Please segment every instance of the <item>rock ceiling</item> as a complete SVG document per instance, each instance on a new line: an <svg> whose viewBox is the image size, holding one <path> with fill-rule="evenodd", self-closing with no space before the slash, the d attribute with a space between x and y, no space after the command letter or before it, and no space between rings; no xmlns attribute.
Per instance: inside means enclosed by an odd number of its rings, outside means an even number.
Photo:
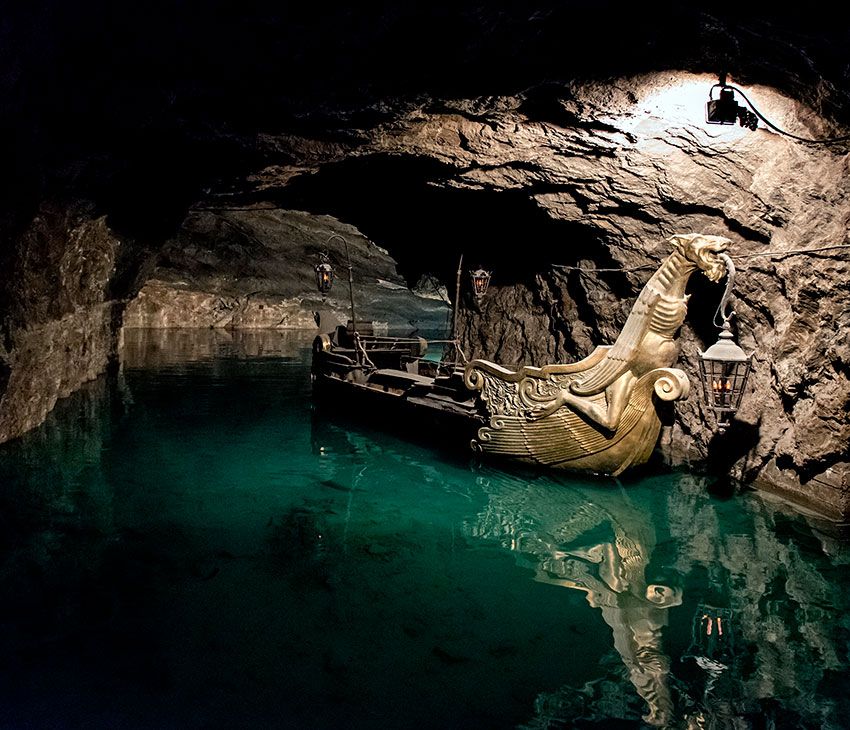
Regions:
<svg viewBox="0 0 850 730"><path fill-rule="evenodd" d="M847 149L799 145L771 132L707 128L700 120L708 89L722 68L747 89L770 119L805 137L838 133L850 123L850 75L847 15L813 15L800 8L782 15L723 5L588 3L381 3L366 10L179 2L120 8L92 0L69 7L18 7L0 29L4 126L12 167L3 174L2 264L15 274L0 285L4 333L1 374L7 415L0 410L0 437L31 426L74 382L36 398L38 375L14 376L41 358L33 326L52 327L71 340L71 331L86 331L101 362L111 349L101 340L112 315L100 303L128 298L150 274L150 262L176 234L191 208L273 206L335 217L391 252L410 283L428 269L447 280L460 250L495 269L493 295L462 319L467 346L507 364L574 357L613 339L643 278L642 271L592 276L560 266L647 267L665 254L665 236L687 230L728 235L741 255L847 243L850 215ZM835 511L850 509L841 489L847 484L850 392L850 274L846 255L834 250L811 257L778 256L744 259L736 303L743 346L756 350L755 388L731 441L712 440L693 397L679 412L662 445L672 460L710 456L719 469L809 495L822 483ZM693 372L696 352L715 336L710 319L719 293L706 283L695 283L682 356ZM95 231L93 251L108 251L115 273L101 276L80 247L88 239L80 232ZM27 418L10 425L10 402ZM83 380L98 368L87 362L77 367Z"/></svg>

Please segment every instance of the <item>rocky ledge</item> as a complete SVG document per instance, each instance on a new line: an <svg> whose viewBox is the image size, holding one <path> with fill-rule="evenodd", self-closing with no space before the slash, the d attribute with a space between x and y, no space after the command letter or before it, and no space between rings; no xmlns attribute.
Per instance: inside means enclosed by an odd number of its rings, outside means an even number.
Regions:
<svg viewBox="0 0 850 730"><path fill-rule="evenodd" d="M58 400L75 391L81 384L98 376L117 355L119 347L121 303L110 299L109 285L122 244L102 216L93 216L89 207L44 205L21 236L11 263L7 304L4 313L4 340L0 345L0 444L40 424Z"/></svg>
<svg viewBox="0 0 850 730"><path fill-rule="evenodd" d="M195 210L187 216L177 236L163 247L156 265L137 297L128 304L124 318L125 328L202 327L238 329L316 329L318 313L325 315L324 327L335 321L344 322L351 317L347 275L347 254L351 255L356 315L394 329L433 329L444 325L448 306L434 293L415 294L397 272L395 260L355 228L328 216L258 206L241 209ZM314 268L323 253L335 268L335 285L323 300L317 292ZM343 236L348 245L348 253L339 237Z"/></svg>

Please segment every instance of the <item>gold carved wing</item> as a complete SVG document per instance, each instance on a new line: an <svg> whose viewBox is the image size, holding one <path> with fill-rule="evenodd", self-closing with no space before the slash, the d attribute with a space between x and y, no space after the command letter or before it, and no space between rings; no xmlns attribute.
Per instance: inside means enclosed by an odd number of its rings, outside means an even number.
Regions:
<svg viewBox="0 0 850 730"><path fill-rule="evenodd" d="M617 339L603 360L588 370L579 378L570 385L571 391L580 396L588 396L601 392L629 369L639 347L645 336L661 294L654 289L646 287L641 293L631 311L624 327Z"/></svg>

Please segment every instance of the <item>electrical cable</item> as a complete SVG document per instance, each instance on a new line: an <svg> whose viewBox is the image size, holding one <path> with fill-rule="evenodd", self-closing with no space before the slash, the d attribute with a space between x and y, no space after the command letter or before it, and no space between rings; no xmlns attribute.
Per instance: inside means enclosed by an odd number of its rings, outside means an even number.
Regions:
<svg viewBox="0 0 850 730"><path fill-rule="evenodd" d="M837 244L807 249L793 249L785 251L778 251L756 252L748 254L735 254L731 258L749 258L761 256L776 256L795 255L813 253L830 250L850 248L850 244Z"/></svg>
<svg viewBox="0 0 850 730"><path fill-rule="evenodd" d="M779 256L802 255L816 253L824 251L840 249L850 249L850 244L837 244L805 249L794 249L783 251L778 250L757 252L746 254L735 254L730 257L733 259L746 259L764 256ZM657 268L658 263L653 263L633 267L615 268L593 268L556 264L551 264L555 268L571 271L577 271L587 273L599 273L614 272L625 273L642 270Z"/></svg>
<svg viewBox="0 0 850 730"><path fill-rule="evenodd" d="M812 139L799 136L782 129L766 118L741 89L735 86L727 84L716 84L711 87L710 93L716 88L729 89L740 94L758 118L767 126L778 133L788 137L807 144L835 144L850 141L850 135L846 135L838 137L821 139Z"/></svg>
<svg viewBox="0 0 850 730"><path fill-rule="evenodd" d="M633 267L615 268L593 268L556 264L552 264L553 267L565 270L594 273L601 272L618 272L623 273L641 270L652 269L657 268L658 263L652 263Z"/></svg>
<svg viewBox="0 0 850 730"><path fill-rule="evenodd" d="M450 307L451 307L451 303L447 296L444 296L442 292L437 285L436 278L429 274L424 275L427 277L434 291L438 296L440 300Z"/></svg>

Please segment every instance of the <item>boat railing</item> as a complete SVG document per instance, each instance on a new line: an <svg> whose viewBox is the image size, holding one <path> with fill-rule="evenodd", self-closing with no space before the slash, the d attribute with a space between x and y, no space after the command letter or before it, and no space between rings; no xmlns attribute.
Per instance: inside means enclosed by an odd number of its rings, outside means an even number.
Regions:
<svg viewBox="0 0 850 730"><path fill-rule="evenodd" d="M371 332L339 326L331 338L336 352L345 353L353 360L357 367L367 370L394 368L416 374L429 372L436 376L450 376L469 362L457 338L427 339L415 336L398 336L376 335ZM430 345L444 346L440 357L425 357ZM398 358L397 362L393 362L393 357Z"/></svg>
<svg viewBox="0 0 850 730"><path fill-rule="evenodd" d="M413 337L398 337L367 335L360 335L358 332L357 337L367 350L375 348L395 350L404 350L410 348L411 352L411 361L425 360L425 353L429 345L448 345L440 361L445 367L447 353L452 355L452 365L459 365L458 360L465 364L469 361L457 339L428 339ZM414 352L418 346L419 352Z"/></svg>

